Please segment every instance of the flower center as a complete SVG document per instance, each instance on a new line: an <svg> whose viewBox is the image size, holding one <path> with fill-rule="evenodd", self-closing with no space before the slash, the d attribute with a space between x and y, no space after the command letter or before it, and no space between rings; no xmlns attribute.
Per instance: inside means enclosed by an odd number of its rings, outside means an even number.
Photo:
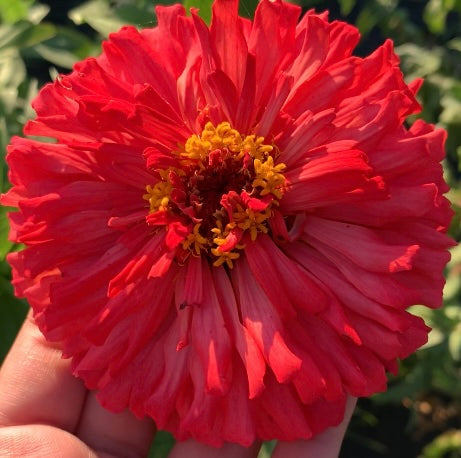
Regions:
<svg viewBox="0 0 461 458"><path fill-rule="evenodd" d="M283 194L285 163L274 164L276 149L273 145L264 144L264 138L253 135L243 136L227 122L221 123L216 127L209 121L200 135L192 135L179 150L173 153L178 159L175 166L157 170L159 180L154 186L148 185L144 197L150 204L150 213L147 220L150 225L168 225L175 222L187 228L188 234L182 242L182 257L186 257L190 254L197 256L205 254L213 258L213 265L219 266L225 263L230 269L233 265L233 261L240 256L239 251L243 249L242 240L247 233L251 241L255 241L259 233L268 233L269 229L267 223L272 214L272 207L277 205Z"/></svg>

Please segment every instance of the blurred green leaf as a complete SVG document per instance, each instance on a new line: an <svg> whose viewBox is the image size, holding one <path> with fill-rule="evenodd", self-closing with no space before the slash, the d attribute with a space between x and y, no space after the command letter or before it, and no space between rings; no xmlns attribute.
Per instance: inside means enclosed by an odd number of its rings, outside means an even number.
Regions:
<svg viewBox="0 0 461 458"><path fill-rule="evenodd" d="M189 12L190 8L198 8L200 17L208 24L211 22L212 10L211 12L212 0L184 0L183 4L187 12Z"/></svg>
<svg viewBox="0 0 461 458"><path fill-rule="evenodd" d="M34 24L38 24L46 17L50 10L50 7L47 5L39 4L35 3L32 7L30 7L27 13L27 17L26 17L30 22Z"/></svg>
<svg viewBox="0 0 461 458"><path fill-rule="evenodd" d="M241 0L239 6L239 13L240 15L245 17L252 18L254 17L254 13L258 5L259 1L260 0Z"/></svg>
<svg viewBox="0 0 461 458"><path fill-rule="evenodd" d="M70 51L67 51L55 46L51 43L43 44L36 45L35 50L42 58L58 66L65 68L71 69L72 67L79 59L75 54Z"/></svg>
<svg viewBox="0 0 461 458"><path fill-rule="evenodd" d="M13 290L8 277L7 279L2 274L0 277L0 365L6 355L27 313L28 307L25 302L14 297ZM3 271L9 271L8 265L4 262L0 262L0 266Z"/></svg>
<svg viewBox="0 0 461 458"><path fill-rule="evenodd" d="M356 26L360 29L361 34L365 35L370 32L373 27L375 26L378 21L377 15L373 13L373 9L369 4L363 8L359 14L358 19L357 17Z"/></svg>
<svg viewBox="0 0 461 458"><path fill-rule="evenodd" d="M441 98L440 102L443 110L440 116L440 121L446 124L461 124L461 100L451 94L446 94Z"/></svg>
<svg viewBox="0 0 461 458"><path fill-rule="evenodd" d="M443 30L445 25L446 17L448 12L444 4L443 0L429 0L426 5L424 12L424 20L430 31L435 34L440 34Z"/></svg>
<svg viewBox="0 0 461 458"><path fill-rule="evenodd" d="M21 125L21 130L24 125L27 121L31 119L35 116L35 112L31 105L32 101L36 96L38 92L38 84L37 80L34 79L30 80L25 80L19 89L18 94L19 96L17 101L17 105L20 111L16 119Z"/></svg>
<svg viewBox="0 0 461 458"><path fill-rule="evenodd" d="M56 28L50 24L43 24L35 25L29 22L23 21L12 25L7 25L5 24L0 26L0 50L7 48L20 48L18 49L29 47L46 40L54 36L56 32Z"/></svg>
<svg viewBox="0 0 461 458"><path fill-rule="evenodd" d="M257 458L270 458L274 449L277 444L277 443L276 439L272 441L264 441L262 445L259 453Z"/></svg>
<svg viewBox="0 0 461 458"><path fill-rule="evenodd" d="M356 3L356 0L339 0L339 2L341 13L344 16L346 16L350 14Z"/></svg>
<svg viewBox="0 0 461 458"><path fill-rule="evenodd" d="M212 12L212 6L213 0L184 0L183 5L189 15L190 8L195 8L199 10L199 15L207 24L211 24ZM239 15L250 18L252 18L259 2L256 0L242 0L239 4Z"/></svg>
<svg viewBox="0 0 461 458"><path fill-rule="evenodd" d="M450 354L454 361L461 362L461 322L450 332L448 339L448 347Z"/></svg>
<svg viewBox="0 0 461 458"><path fill-rule="evenodd" d="M31 101L37 92L37 84L35 80L28 81L26 77L26 70L23 62L18 53L11 49L1 52L0 50L0 118L3 122L0 132L0 145L3 153L11 135L19 134L22 129L22 125L33 116L34 112L30 105ZM2 186L1 190L5 190Z"/></svg>
<svg viewBox="0 0 461 458"><path fill-rule="evenodd" d="M450 301L455 299L456 296L459 292L461 288L461 277L459 274L450 276L448 277L444 289L444 297L446 301Z"/></svg>
<svg viewBox="0 0 461 458"><path fill-rule="evenodd" d="M174 437L169 433L165 431L158 431L153 442L147 458L165 458L167 457L175 442Z"/></svg>
<svg viewBox="0 0 461 458"><path fill-rule="evenodd" d="M39 54L42 58L55 65L66 68L71 69L74 63L96 53L100 52L100 47L99 43L95 44L82 33L78 31L63 27L58 27L56 35L50 39L43 42L33 47L33 50Z"/></svg>
<svg viewBox="0 0 461 458"><path fill-rule="evenodd" d="M417 366L402 380L390 385L387 391L373 396L373 400L379 404L390 403L400 403L402 398L411 397L416 393L423 391L427 385L428 376L423 366Z"/></svg>
<svg viewBox="0 0 461 458"><path fill-rule="evenodd" d="M7 50L0 53L0 98L3 99L4 91L11 89L16 90L26 77L26 71L25 66L19 54L14 50ZM6 109L10 112L16 100L11 100L11 107ZM15 97L18 97L15 92Z"/></svg>
<svg viewBox="0 0 461 458"><path fill-rule="evenodd" d="M0 0L0 18L2 22L12 24L22 19L27 18L29 9L33 2L33 0Z"/></svg>
<svg viewBox="0 0 461 458"><path fill-rule="evenodd" d="M459 51L461 52L461 37L457 37L451 40L447 43L447 47L454 50Z"/></svg>
<svg viewBox="0 0 461 458"><path fill-rule="evenodd" d="M0 261L4 261L6 255L11 249L14 243L8 240L9 228L8 220L6 216L7 210L5 207L1 206L0 209Z"/></svg>
<svg viewBox="0 0 461 458"><path fill-rule="evenodd" d="M132 24L139 27L154 24L154 14L150 7L141 8L134 5L122 5L111 7L108 2L101 0L91 0L73 9L69 12L69 16L76 25L87 24L101 34L102 36L107 37L110 33L119 30L123 25Z"/></svg>
<svg viewBox="0 0 461 458"><path fill-rule="evenodd" d="M446 302L450 302L456 300L457 296L461 290L461 245L457 245L450 250L451 255L451 259L447 267L446 283L443 291L443 295ZM448 317L451 309L450 306L445 306L445 312ZM456 307L455 311L456 309L461 315L461 308Z"/></svg>
<svg viewBox="0 0 461 458"><path fill-rule="evenodd" d="M461 307L457 304L449 304L451 305L446 305L443 310L444 314L451 320L456 323L461 322Z"/></svg>
<svg viewBox="0 0 461 458"><path fill-rule="evenodd" d="M155 19L154 10L150 8L146 9L125 5L127 6L122 5L114 11L118 18L119 18L126 24L132 24L137 26L141 28L149 26L153 26L155 23Z"/></svg>
<svg viewBox="0 0 461 458"><path fill-rule="evenodd" d="M423 451L422 458L444 458L448 457L453 458L457 457L457 458L461 457L461 430L450 430L440 435L433 440L430 444L425 447ZM447 455L451 452L454 452L454 454Z"/></svg>
<svg viewBox="0 0 461 458"><path fill-rule="evenodd" d="M106 37L112 32L116 31L126 24L125 22L114 13L114 9L111 8L108 3L103 0L91 0L73 9L69 13L69 17L75 24L80 25L85 23L89 25L103 36Z"/></svg>
<svg viewBox="0 0 461 458"><path fill-rule="evenodd" d="M402 65L405 76L411 81L417 77L424 77L439 70L442 64L442 54L440 50L436 48L429 50L419 45L411 43L397 46L395 50L402 60Z"/></svg>

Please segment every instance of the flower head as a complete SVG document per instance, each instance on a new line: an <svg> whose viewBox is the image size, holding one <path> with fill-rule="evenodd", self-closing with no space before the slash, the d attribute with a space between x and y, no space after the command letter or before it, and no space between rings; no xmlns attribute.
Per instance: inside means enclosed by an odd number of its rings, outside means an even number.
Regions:
<svg viewBox="0 0 461 458"><path fill-rule="evenodd" d="M38 116L24 128L27 135L53 137L56 143L14 137L8 155L12 188L1 201L20 210L10 214L12 239L27 246L23 251L9 255L17 295L28 298L39 326L49 340L61 343L64 356L72 359L72 372L97 392L101 403L114 412L128 407L138 416L150 415L160 427L171 431L181 440L191 437L216 446L227 440L247 445L256 439L305 439L342 420L346 396L366 396L386 388L386 371L397 371L397 362L426 342L428 327L405 309L416 303L440 307L444 268L451 242L445 233L451 217L440 162L444 156L445 132L418 120L408 129L404 119L421 108L414 97L422 81L404 84L390 40L365 59L351 55L359 37L356 28L310 11L300 19L300 7L278 1L261 0L252 22L239 17L237 0L215 0L210 28L194 12L188 17L181 6L157 7L158 27L139 31L129 26L110 36L100 56L77 63L73 72L44 87L33 104Z"/></svg>

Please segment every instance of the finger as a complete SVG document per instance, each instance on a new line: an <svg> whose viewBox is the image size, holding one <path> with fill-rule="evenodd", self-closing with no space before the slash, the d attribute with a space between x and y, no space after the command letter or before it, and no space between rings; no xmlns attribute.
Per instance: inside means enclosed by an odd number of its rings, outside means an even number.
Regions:
<svg viewBox="0 0 461 458"><path fill-rule="evenodd" d="M17 425L32 423L39 423L51 425L71 432L75 429L86 394L86 390L81 382L71 375L69 368L70 361L61 359L61 353L59 349L46 341L34 323L30 313L25 321L15 342L0 371L0 426Z"/></svg>
<svg viewBox="0 0 461 458"><path fill-rule="evenodd" d="M81 441L69 433L51 426L43 425L26 425L24 426L13 426L0 428L0 456L5 458L50 457L94 458L98 458L96 454L92 451Z"/></svg>
<svg viewBox="0 0 461 458"><path fill-rule="evenodd" d="M192 458L254 458L258 455L260 444L258 443L248 448L243 447L236 444L227 443L222 446L224 447L218 448L211 447L191 440L181 442L177 442L170 453L169 458L185 458L183 457Z"/></svg>
<svg viewBox="0 0 461 458"><path fill-rule="evenodd" d="M343 421L339 426L330 428L317 435L312 439L307 441L279 442L276 447L271 458L297 458L301 457L312 458L320 457L325 458L336 458L338 457L342 442L356 403L356 398L349 397L347 403L345 416Z"/></svg>
<svg viewBox="0 0 461 458"><path fill-rule="evenodd" d="M117 414L113 414L102 407L97 400L94 392L90 392L87 398L76 433L79 438L99 453L104 452L108 454L120 456L135 456L146 457L155 433L155 425L150 419L138 420L131 412L127 411Z"/></svg>

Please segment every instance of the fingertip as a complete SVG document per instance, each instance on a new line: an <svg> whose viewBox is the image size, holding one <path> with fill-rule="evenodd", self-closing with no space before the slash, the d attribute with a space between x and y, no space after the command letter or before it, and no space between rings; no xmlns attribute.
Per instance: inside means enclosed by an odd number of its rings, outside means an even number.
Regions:
<svg viewBox="0 0 461 458"><path fill-rule="evenodd" d="M101 458L85 444L70 433L48 425L21 425L0 428L0 456L5 458L9 457L13 458L18 457L61 457L84 458Z"/></svg>
<svg viewBox="0 0 461 458"><path fill-rule="evenodd" d="M95 392L90 392L87 397L76 433L78 437L103 456L145 457L147 455L156 431L155 424L151 419L147 418L140 420L127 410L120 413L114 413L110 412L101 406L97 400Z"/></svg>
<svg viewBox="0 0 461 458"><path fill-rule="evenodd" d="M82 382L74 377L70 372L69 367L70 362L62 358L60 349L54 344L47 342L36 326L30 313L24 323L0 371L0 425L7 426L38 423L51 425L68 431L73 432L79 419L81 407L85 398L86 390Z"/></svg>

